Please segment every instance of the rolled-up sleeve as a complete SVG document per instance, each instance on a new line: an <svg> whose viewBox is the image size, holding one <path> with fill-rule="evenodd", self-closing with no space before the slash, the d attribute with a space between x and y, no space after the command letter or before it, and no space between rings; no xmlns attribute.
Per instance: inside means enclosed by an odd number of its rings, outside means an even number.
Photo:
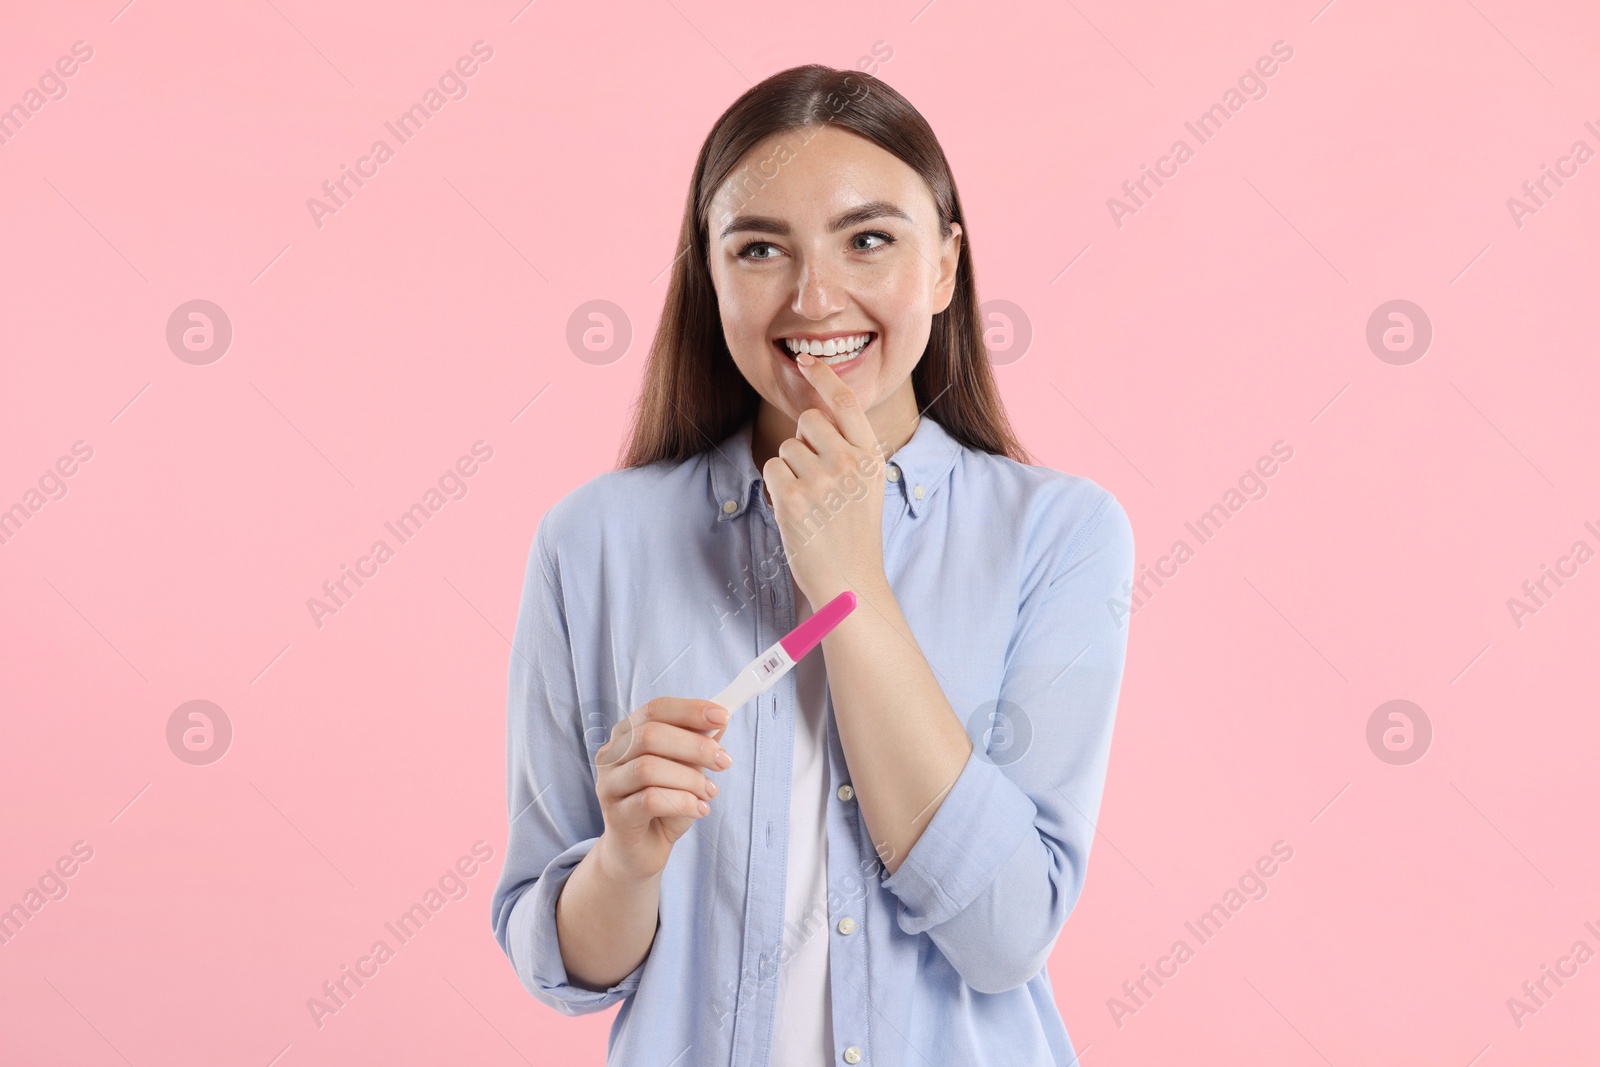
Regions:
<svg viewBox="0 0 1600 1067"><path fill-rule="evenodd" d="M990 730L976 739L969 760L901 865L881 885L895 895L897 924L909 934L926 933L968 985L981 993L999 993L1025 984L1043 970L1060 931L1080 895L1103 790L1127 643L1126 612L1115 610L1134 571L1133 531L1123 507L1103 488L1101 499L1075 528L1023 597ZM1051 521L1048 508L1039 518L1047 530Z"/></svg>
<svg viewBox="0 0 1600 1067"><path fill-rule="evenodd" d="M504 865L491 902L493 931L523 986L537 999L568 1016L600 1011L630 996L639 984L645 963L609 989L594 992L571 984L560 954L555 917L556 904L567 879L605 829L589 751L605 741L610 724L592 711L586 716L577 692L573 656L559 582L546 542L552 535L549 514L537 531L529 556L510 661L507 718L507 789L509 832ZM587 744L585 729L596 733Z"/></svg>

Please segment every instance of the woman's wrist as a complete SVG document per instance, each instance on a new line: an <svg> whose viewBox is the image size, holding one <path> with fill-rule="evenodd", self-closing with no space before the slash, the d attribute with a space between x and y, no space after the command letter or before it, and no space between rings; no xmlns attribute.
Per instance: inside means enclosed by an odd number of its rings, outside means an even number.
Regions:
<svg viewBox="0 0 1600 1067"><path fill-rule="evenodd" d="M595 992L609 989L631 973L650 952L659 923L659 876L634 877L615 869L614 840L603 834L569 878L557 900L556 921L558 942L570 983Z"/></svg>
<svg viewBox="0 0 1600 1067"><path fill-rule="evenodd" d="M595 869L596 880L604 884L606 889L618 894L631 895L659 886L660 872L650 875L639 875L628 870L626 863L621 862L616 850L616 840L604 830L591 851Z"/></svg>
<svg viewBox="0 0 1600 1067"><path fill-rule="evenodd" d="M807 593L807 600L815 610L845 591L853 591L860 597L869 601L881 600L885 595L892 596L893 592L882 564L852 575L849 580L842 576L838 576L814 590L815 598Z"/></svg>

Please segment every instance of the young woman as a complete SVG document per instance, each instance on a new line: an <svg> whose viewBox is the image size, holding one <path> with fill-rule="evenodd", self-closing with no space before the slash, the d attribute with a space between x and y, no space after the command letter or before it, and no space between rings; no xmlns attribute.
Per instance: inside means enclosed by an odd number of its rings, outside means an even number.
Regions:
<svg viewBox="0 0 1600 1067"><path fill-rule="evenodd" d="M1045 962L1081 890L1100 803L1127 635L1111 606L1133 575L1133 539L1124 509L1094 481L1029 464L1005 419L982 342L971 246L949 164L923 116L883 82L819 65L785 70L751 89L718 119L696 161L671 282L622 467L585 483L549 509L533 538L511 660L508 718L508 851L492 904L493 931L527 990L569 1016L622 1004L611 1029L607 1062L621 1065L1070 1064L1077 1060L1052 995ZM845 589L859 605L790 676L740 709L721 709L707 700L757 654Z"/></svg>

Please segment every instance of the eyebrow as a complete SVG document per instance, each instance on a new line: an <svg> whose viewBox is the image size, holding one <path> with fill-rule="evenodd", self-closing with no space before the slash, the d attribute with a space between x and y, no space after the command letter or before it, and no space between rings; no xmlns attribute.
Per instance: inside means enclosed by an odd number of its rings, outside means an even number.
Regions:
<svg viewBox="0 0 1600 1067"><path fill-rule="evenodd" d="M829 232L836 232L872 219L888 217L901 219L908 222L915 221L897 205L875 199L834 217L829 224ZM787 236L792 232L787 222L769 216L743 214L734 217L719 235L725 237L738 232L754 232Z"/></svg>

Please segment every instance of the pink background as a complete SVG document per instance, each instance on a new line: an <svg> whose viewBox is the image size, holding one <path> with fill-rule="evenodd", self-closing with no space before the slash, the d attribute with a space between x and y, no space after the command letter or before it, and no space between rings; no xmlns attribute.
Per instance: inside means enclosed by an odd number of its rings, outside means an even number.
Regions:
<svg viewBox="0 0 1600 1067"><path fill-rule="evenodd" d="M1595 644L1600 562L1591 561L1519 629L1505 603L1600 521L1592 309L1600 162L1591 161L1519 229L1505 202L1600 124L1600 19L1589 4L1491 0L1123 5L828 4L777 14L729 2L414 5L112 1L8 9L0 39L0 107L15 103L80 39L94 54L1 150L0 508L19 502L78 440L94 453L1 550L0 907L17 903L78 840L94 855L0 952L0 1060L11 1064L602 1063L610 1014L568 1020L526 995L491 936L487 903L504 847L504 683L523 566L535 524L552 501L613 463L660 306L692 161L713 119L753 81L805 61L852 68L881 41L879 74L919 106L943 141L964 195L983 299L1014 302L1032 323L1032 346L997 370L1011 414L1040 461L1107 485L1131 512L1142 563L1153 563L1279 439L1294 457L1135 617L1103 814L1086 889L1049 966L1060 1007L1085 1063L1536 1064L1569 1061L1600 1041L1600 961L1591 961L1519 1028L1506 1002L1600 923ZM495 858L336 1015L315 1026L305 1003L480 839ZM479 39L494 49L467 86L319 229L305 205ZM480 439L494 458L321 629L305 606ZM1295 851L1254 900L1119 1028L1108 1006L1253 864L1281 839ZM1432 347L1408 366L1380 361L1364 339L1375 307L1413 300L1433 322ZM164 337L174 308L213 300L233 323L232 347L208 366L178 360ZM625 309L634 343L606 366L579 360L565 341L568 316L595 298ZM234 734L224 759L195 767L168 748L168 718L196 698L223 708ZM1409 766L1380 761L1365 737L1374 708L1413 700L1433 724L1431 748ZM1208 145L1183 129L1280 39L1295 53ZM1119 229L1105 202L1182 136L1196 155Z"/></svg>

